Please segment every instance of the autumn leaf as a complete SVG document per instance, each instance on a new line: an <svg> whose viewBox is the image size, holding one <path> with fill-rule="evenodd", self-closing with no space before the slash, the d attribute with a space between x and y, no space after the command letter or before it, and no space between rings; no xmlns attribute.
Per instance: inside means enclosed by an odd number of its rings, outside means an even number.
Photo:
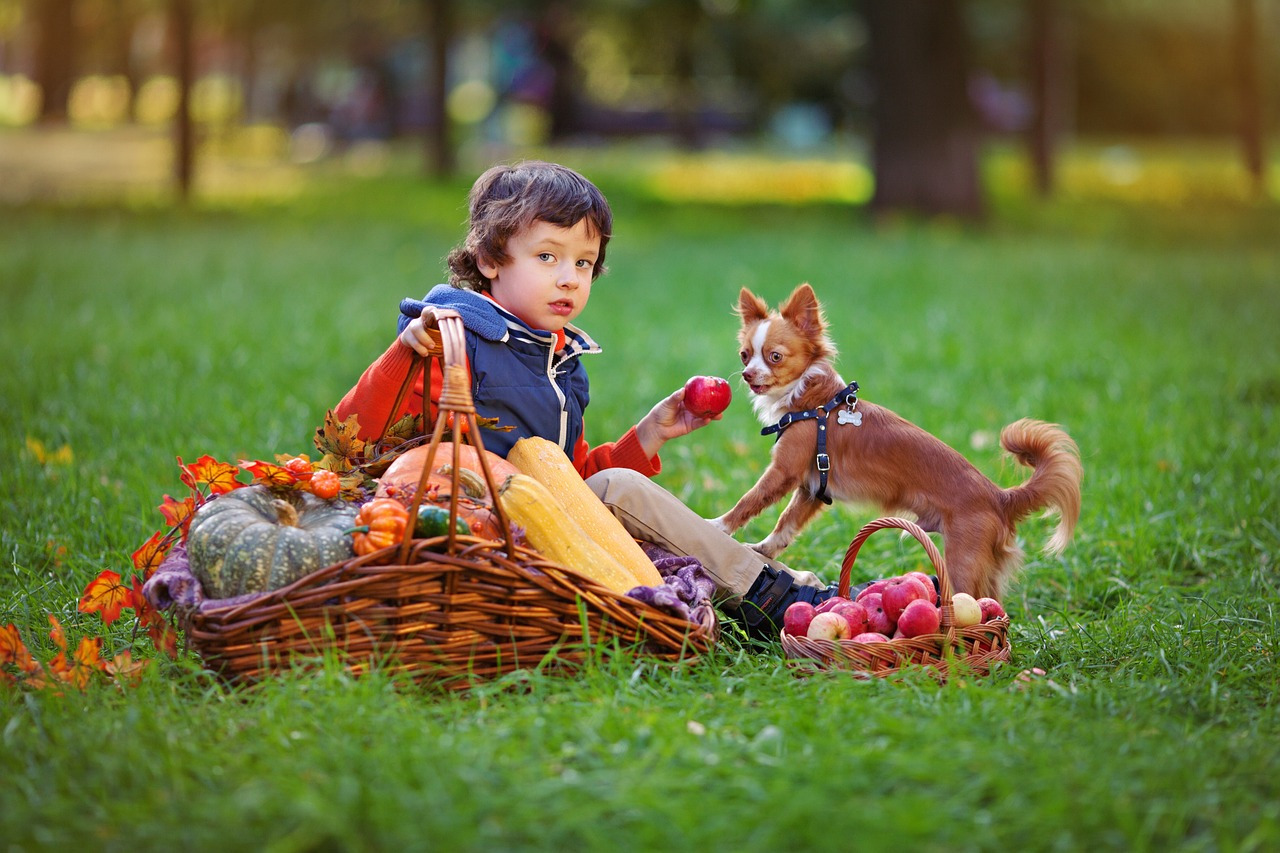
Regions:
<svg viewBox="0 0 1280 853"><path fill-rule="evenodd" d="M48 620L52 626L49 635L52 640L59 649L65 652L66 648L66 642L64 633L59 620L52 614L48 614Z"/></svg>
<svg viewBox="0 0 1280 853"><path fill-rule="evenodd" d="M338 421L332 410L328 410L323 426L318 428L314 441L316 448L325 456L331 455L348 460L358 460L363 458L366 442L359 437L360 429L357 415L353 414L343 421Z"/></svg>
<svg viewBox="0 0 1280 853"><path fill-rule="evenodd" d="M239 471L237 466L218 461L206 454L189 466L185 464L180 456L176 458L181 472L181 481L195 492L203 494L200 485L208 485L210 494L222 494L242 486L237 478Z"/></svg>
<svg viewBox="0 0 1280 853"><path fill-rule="evenodd" d="M9 675L5 666L11 664L16 667L21 676L28 679L38 675L42 672L42 666L32 657L21 637L15 624L11 623L0 627L0 674Z"/></svg>
<svg viewBox="0 0 1280 853"><path fill-rule="evenodd" d="M55 451L48 450L42 441L29 436L25 439L27 449L40 465L70 465L73 460L73 454L69 445L65 444Z"/></svg>
<svg viewBox="0 0 1280 853"><path fill-rule="evenodd" d="M239 467L249 472L253 477L253 483L267 486L286 487L295 485L302 479L297 474L282 466L262 461L240 460Z"/></svg>
<svg viewBox="0 0 1280 853"><path fill-rule="evenodd" d="M76 650L69 659L65 650L59 653L49 664L49 669L59 680L82 689L86 688L94 672L105 670L106 662L100 658L102 639L98 637L85 637L80 640Z"/></svg>
<svg viewBox="0 0 1280 853"><path fill-rule="evenodd" d="M166 521L170 528L181 527L184 533L189 526L191 518L194 514L196 509L196 505L194 496L188 496L181 503L166 493L162 503L157 508Z"/></svg>
<svg viewBox="0 0 1280 853"><path fill-rule="evenodd" d="M177 634L172 624L158 611L153 611L146 624L148 634L157 650L174 659L178 657L177 644Z"/></svg>
<svg viewBox="0 0 1280 853"><path fill-rule="evenodd" d="M132 590L121 582L121 576L114 571L104 570L86 587L78 606L79 611L85 613L100 612L103 624L109 624L119 618L122 608L131 606Z"/></svg>
<svg viewBox="0 0 1280 853"><path fill-rule="evenodd" d="M111 660L104 663L104 671L118 680L122 680L136 686L140 682L142 672L150 662L150 658L137 661L133 660L131 651L126 649Z"/></svg>
<svg viewBox="0 0 1280 853"><path fill-rule="evenodd" d="M161 531L157 531L139 548L132 553L133 566L144 572L144 578L150 578L167 555L173 544L172 537Z"/></svg>
<svg viewBox="0 0 1280 853"><path fill-rule="evenodd" d="M383 442L388 446L393 446L403 441L411 439L423 433L421 416L406 413L402 418L390 426Z"/></svg>

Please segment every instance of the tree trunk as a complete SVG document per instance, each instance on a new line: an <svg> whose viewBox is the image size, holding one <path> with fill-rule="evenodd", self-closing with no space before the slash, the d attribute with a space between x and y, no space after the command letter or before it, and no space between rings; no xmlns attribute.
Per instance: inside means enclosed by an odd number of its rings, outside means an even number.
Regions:
<svg viewBox="0 0 1280 853"><path fill-rule="evenodd" d="M1245 165L1250 177L1255 195L1263 194L1265 187L1264 125L1263 106L1260 90L1259 73L1258 15L1255 0L1235 0L1234 7L1233 50L1239 96L1239 131Z"/></svg>
<svg viewBox="0 0 1280 853"><path fill-rule="evenodd" d="M451 125L447 108L448 90L448 53L453 40L454 15L451 0L425 0L426 21L425 25L429 33L432 64L427 85L430 94L425 132L429 173L441 178L450 176L456 170L456 157L452 140Z"/></svg>
<svg viewBox="0 0 1280 853"><path fill-rule="evenodd" d="M178 104L174 119L175 181L180 199L185 203L190 197L194 171L194 134L190 106L190 96L194 75L193 13L192 0L170 0L170 25L172 29L175 71L178 87Z"/></svg>
<svg viewBox="0 0 1280 853"><path fill-rule="evenodd" d="M36 7L36 19L38 27L34 74L42 93L39 121L43 123L64 123L68 116L68 104L75 74L75 54L74 0L42 0Z"/></svg>
<svg viewBox="0 0 1280 853"><path fill-rule="evenodd" d="M1063 127L1063 116L1066 94L1063 78L1064 60L1063 22L1057 0L1029 0L1029 47L1030 77L1034 110L1028 138L1035 188L1041 196L1048 197L1054 189L1056 144Z"/></svg>
<svg viewBox="0 0 1280 853"><path fill-rule="evenodd" d="M878 213L898 211L977 218L985 212L978 171L979 129L968 99L969 56L961 0L869 0L867 7L872 72L876 93L873 151L875 187L871 208Z"/></svg>

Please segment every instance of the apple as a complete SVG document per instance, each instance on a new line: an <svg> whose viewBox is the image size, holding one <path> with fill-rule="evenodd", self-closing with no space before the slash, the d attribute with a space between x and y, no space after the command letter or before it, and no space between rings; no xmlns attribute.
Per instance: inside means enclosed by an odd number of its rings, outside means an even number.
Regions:
<svg viewBox="0 0 1280 853"><path fill-rule="evenodd" d="M883 589L888 583L890 579L881 579L873 582L870 585L858 592L854 599L855 601L859 601L868 595L882 593Z"/></svg>
<svg viewBox="0 0 1280 853"><path fill-rule="evenodd" d="M864 632L853 637L852 641L858 643L889 642L890 638L886 634L875 632Z"/></svg>
<svg viewBox="0 0 1280 853"><path fill-rule="evenodd" d="M862 633L868 629L868 614L865 607L859 602L843 601L829 611L843 617L848 621L851 627L851 635Z"/></svg>
<svg viewBox="0 0 1280 853"><path fill-rule="evenodd" d="M867 618L868 631L880 633L886 636L892 634L895 625L884 609L880 593L871 593L861 599L858 603L862 604L867 613Z"/></svg>
<svg viewBox="0 0 1280 853"><path fill-rule="evenodd" d="M790 605L784 613L783 628L787 633L793 636L806 636L810 624L816 613L816 609L811 603L797 601Z"/></svg>
<svg viewBox="0 0 1280 853"><path fill-rule="evenodd" d="M939 632L941 618L939 608L925 599L917 599L908 603L899 617L897 627L899 632L905 637L915 637Z"/></svg>
<svg viewBox="0 0 1280 853"><path fill-rule="evenodd" d="M684 385L684 406L698 418L710 418L720 414L728 408L731 400L731 389L729 383L723 378L712 376L694 376Z"/></svg>
<svg viewBox="0 0 1280 853"><path fill-rule="evenodd" d="M820 613L829 611L833 609L838 605L844 603L849 603L849 599L839 596L833 596L819 603L816 607L816 613Z"/></svg>
<svg viewBox="0 0 1280 853"><path fill-rule="evenodd" d="M968 593L958 592L953 595L952 600L953 618L955 627L960 628L968 627L979 624L982 620L982 611L976 599Z"/></svg>
<svg viewBox="0 0 1280 853"><path fill-rule="evenodd" d="M917 578L928 592L930 602L936 606L939 604L937 588L932 577L924 572L920 571L913 571L905 573L907 577Z"/></svg>
<svg viewBox="0 0 1280 853"><path fill-rule="evenodd" d="M883 608L891 620L896 622L908 603L914 600L928 600L933 598L932 584L926 589L920 581L913 577L903 575L890 580L883 589L881 595Z"/></svg>
<svg viewBox="0 0 1280 853"><path fill-rule="evenodd" d="M814 615L809 625L806 636L811 639L837 640L850 638L852 633L849 621L844 617L836 613L830 611Z"/></svg>
<svg viewBox="0 0 1280 853"><path fill-rule="evenodd" d="M985 623L997 618L1005 617L1007 615L1004 609L998 600L990 597L976 599L982 614L981 622Z"/></svg>

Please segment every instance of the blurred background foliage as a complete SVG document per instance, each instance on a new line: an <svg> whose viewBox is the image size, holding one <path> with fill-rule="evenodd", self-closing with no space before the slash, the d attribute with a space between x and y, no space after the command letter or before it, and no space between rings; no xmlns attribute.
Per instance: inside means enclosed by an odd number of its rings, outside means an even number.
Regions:
<svg viewBox="0 0 1280 853"><path fill-rule="evenodd" d="M1088 188L1170 201L1198 182L1221 195L1249 199L1280 197L1266 139L1280 120L1280 4L1267 0L488 0L0 0L0 198L22 200L59 194L67 174L116 189L161 185L183 196L217 187L230 160L249 170L248 183L263 192L287 192L309 165L329 163L376 175L412 150L423 174L444 177L557 144L666 153L660 161L647 160L653 186L673 199L864 203L875 209L983 217L991 189L981 159L994 146L1008 155L996 175L1014 175L1043 194ZM1161 161L1171 139L1235 152L1209 166Z"/></svg>

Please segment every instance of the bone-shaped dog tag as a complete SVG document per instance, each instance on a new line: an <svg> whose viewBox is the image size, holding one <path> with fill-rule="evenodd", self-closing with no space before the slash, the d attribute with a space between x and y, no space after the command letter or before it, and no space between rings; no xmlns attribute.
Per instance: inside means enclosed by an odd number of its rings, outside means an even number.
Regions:
<svg viewBox="0 0 1280 853"><path fill-rule="evenodd" d="M862 425L862 413L858 411L847 409L841 409L837 414L837 421L839 425L852 424L857 427Z"/></svg>

